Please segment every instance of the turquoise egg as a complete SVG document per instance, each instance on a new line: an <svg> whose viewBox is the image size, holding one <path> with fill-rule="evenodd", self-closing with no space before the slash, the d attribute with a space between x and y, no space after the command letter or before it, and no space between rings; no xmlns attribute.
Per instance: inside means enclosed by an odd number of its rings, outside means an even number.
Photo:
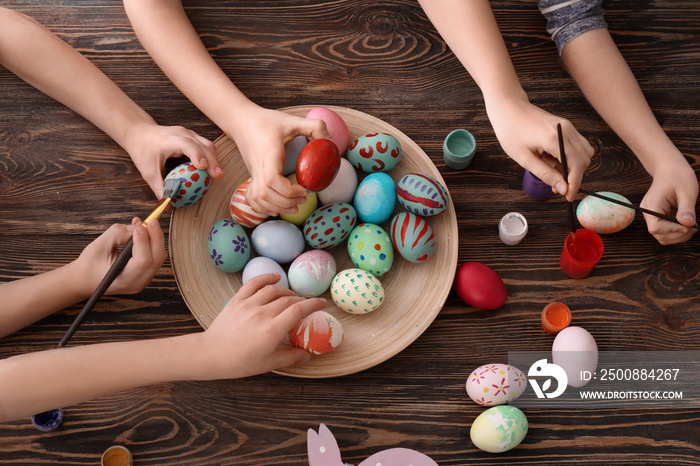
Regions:
<svg viewBox="0 0 700 466"><path fill-rule="evenodd" d="M402 149L399 140L395 137L391 135L383 133L371 133L360 137L351 142L347 151L347 158L352 164L357 169L367 173L376 172L385 172L394 168L402 158Z"/></svg>
<svg viewBox="0 0 700 466"><path fill-rule="evenodd" d="M214 224L210 230L208 241L208 249L210 257L216 267L225 272L232 273L242 270L250 258L250 243L247 234L241 225L230 219L221 219Z"/></svg>
<svg viewBox="0 0 700 466"><path fill-rule="evenodd" d="M396 185L391 177L388 174L381 172L370 174L361 182L356 190L353 203L360 222L367 223L381 224L389 219L394 210L396 203Z"/></svg>
<svg viewBox="0 0 700 466"><path fill-rule="evenodd" d="M404 176L397 184L397 193L399 203L408 211L424 217L439 215L447 209L449 202L447 191L440 182L427 175L419 173L411 173Z"/></svg>
<svg viewBox="0 0 700 466"><path fill-rule="evenodd" d="M351 204L339 202L326 205L318 209L309 216L305 222L303 229L303 233L307 244L315 249L328 249L338 245L346 239L356 223L357 219L356 211Z"/></svg>
<svg viewBox="0 0 700 466"><path fill-rule="evenodd" d="M624 229L630 225L634 219L636 210L589 195L584 198L579 204L576 210L576 214L579 221L584 228L594 231L600 234L610 234L618 232ZM613 199L624 202L629 204L630 202L626 197L612 192L599 192L597 193Z"/></svg>
<svg viewBox="0 0 700 466"><path fill-rule="evenodd" d="M351 260L356 267L371 273L377 277L381 277L389 271L393 263L394 255L393 246L389 236L379 225L368 223L363 223L353 229L348 238L348 243L347 247Z"/></svg>
<svg viewBox="0 0 700 466"><path fill-rule="evenodd" d="M166 177L166 179L179 179L181 183L178 191L175 196L171 201L172 205L177 208L182 208L189 207L197 203L207 192L211 183L211 178L206 170L198 169L190 162L186 162L174 168Z"/></svg>
<svg viewBox="0 0 700 466"><path fill-rule="evenodd" d="M510 450L520 444L526 435L528 430L528 422L526 417L522 411L515 407L507 405L500 405L488 409L480 414L473 422L470 432L471 439L475 446L484 451L492 453L500 453Z"/></svg>
<svg viewBox="0 0 700 466"><path fill-rule="evenodd" d="M417 263L424 262L432 256L436 248L436 239L432 228L424 219L410 212L403 212L394 216L391 223L390 232L393 245L399 255L410 262Z"/></svg>

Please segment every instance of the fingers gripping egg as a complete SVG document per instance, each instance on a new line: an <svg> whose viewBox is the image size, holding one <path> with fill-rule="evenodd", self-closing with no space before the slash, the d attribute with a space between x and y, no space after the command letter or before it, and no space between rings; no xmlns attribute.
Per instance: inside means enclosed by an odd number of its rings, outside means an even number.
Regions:
<svg viewBox="0 0 700 466"><path fill-rule="evenodd" d="M288 339L291 345L305 350L313 354L318 355L326 353L336 348L342 342L344 335L342 326L338 320L330 314L324 311L316 311L297 324L288 334Z"/></svg>
<svg viewBox="0 0 700 466"><path fill-rule="evenodd" d="M166 177L166 179L179 179L181 183L178 191L175 196L171 201L172 205L177 208L182 208L189 207L195 204L207 193L211 183L211 178L206 170L198 169L190 162L186 162L174 168Z"/></svg>

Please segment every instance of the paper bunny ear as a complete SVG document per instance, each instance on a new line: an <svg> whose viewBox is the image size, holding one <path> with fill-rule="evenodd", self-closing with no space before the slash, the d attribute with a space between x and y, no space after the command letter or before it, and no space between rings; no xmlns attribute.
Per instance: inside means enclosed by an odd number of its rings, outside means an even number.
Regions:
<svg viewBox="0 0 700 466"><path fill-rule="evenodd" d="M332 433L324 424L320 424L319 431L317 434L313 429L308 429L307 440L307 451L309 462L309 466L343 466L344 464L341 459L340 451L336 441Z"/></svg>
<svg viewBox="0 0 700 466"><path fill-rule="evenodd" d="M427 456L414 450L399 448L392 448L375 454L362 462L357 466L375 466L379 464L383 466L438 466L437 463Z"/></svg>

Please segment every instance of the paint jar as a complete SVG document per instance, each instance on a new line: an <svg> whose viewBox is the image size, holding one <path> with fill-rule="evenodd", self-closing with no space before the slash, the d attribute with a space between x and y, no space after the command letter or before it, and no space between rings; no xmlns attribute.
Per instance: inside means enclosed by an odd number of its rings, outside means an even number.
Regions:
<svg viewBox="0 0 700 466"><path fill-rule="evenodd" d="M552 189L549 185L545 183L529 171L525 170L522 183L522 189L531 199L538 201L546 201L553 195Z"/></svg>
<svg viewBox="0 0 700 466"><path fill-rule="evenodd" d="M560 258L560 267L565 274L572 278L584 278L589 275L602 256L603 252L603 242L599 235L592 230L582 229L578 229L574 239L571 233L567 237Z"/></svg>
<svg viewBox="0 0 700 466"><path fill-rule="evenodd" d="M129 449L123 446L116 445L107 449L103 454L101 460L101 466L133 466L133 456Z"/></svg>
<svg viewBox="0 0 700 466"><path fill-rule="evenodd" d="M59 427L63 419L63 410L59 408L31 416L31 423L39 430L45 432L49 432L54 430Z"/></svg>
<svg viewBox="0 0 700 466"><path fill-rule="evenodd" d="M571 313L569 307L560 302L554 302L547 305L542 311L541 318L542 325L545 331L551 334L555 334L567 327L571 321Z"/></svg>
<svg viewBox="0 0 700 466"><path fill-rule="evenodd" d="M511 212L503 216L499 223L499 237L504 244L511 245L516 245L524 238L528 231L528 223L524 216L516 212Z"/></svg>
<svg viewBox="0 0 700 466"><path fill-rule="evenodd" d="M443 145L443 158L447 166L455 170L462 170L467 168L471 162L475 154L476 148L476 142L474 136L468 131L464 129L455 129L446 136Z"/></svg>

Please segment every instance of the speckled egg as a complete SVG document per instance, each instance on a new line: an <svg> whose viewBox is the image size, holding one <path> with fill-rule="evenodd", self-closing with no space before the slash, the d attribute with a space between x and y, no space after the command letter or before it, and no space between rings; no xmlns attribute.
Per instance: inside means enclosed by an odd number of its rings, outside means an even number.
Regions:
<svg viewBox="0 0 700 466"><path fill-rule="evenodd" d="M329 186L317 193L319 202L323 205L339 202L351 203L358 185L358 179L356 170L346 158L341 158L340 167L336 176Z"/></svg>
<svg viewBox="0 0 700 466"><path fill-rule="evenodd" d="M488 409L480 414L474 421L470 430L470 437L475 446L484 451L492 453L501 453L512 449L521 443L528 431L528 422L526 416L518 408L506 405L500 405Z"/></svg>
<svg viewBox="0 0 700 466"><path fill-rule="evenodd" d="M384 229L375 224L363 223L354 228L348 238L348 252L352 261L356 267L369 272L378 277L381 277L389 271L393 263L394 253L391 239Z"/></svg>
<svg viewBox="0 0 700 466"><path fill-rule="evenodd" d="M274 260L281 264L286 264L291 262L303 252L305 246L304 237L298 227L291 223L283 220L268 220L255 228L252 233L251 240L253 247L258 255L264 256Z"/></svg>
<svg viewBox="0 0 700 466"><path fill-rule="evenodd" d="M244 227L253 228L260 224L268 218L268 215L259 213L252 208L246 199L246 193L252 179L248 178L239 185L234 192L231 198L230 205L230 214L233 219Z"/></svg>
<svg viewBox="0 0 700 466"><path fill-rule="evenodd" d="M361 171L369 173L371 172L388 171L394 168L402 158L402 149L399 140L395 137L391 135L383 133L371 133L360 137L351 142L348 148L347 157L354 167Z"/></svg>
<svg viewBox="0 0 700 466"><path fill-rule="evenodd" d="M262 256L258 256L249 260L243 269L242 276L242 283L244 284L251 279L257 276L270 273L278 273L280 276L280 280L274 284L289 289L289 285L286 273L280 264L269 258Z"/></svg>
<svg viewBox="0 0 700 466"><path fill-rule="evenodd" d="M399 255L410 262L416 263L420 263L424 262L434 254L436 247L436 239L432 228L424 219L410 212L401 212L393 217L391 224L390 231L392 242L395 249Z"/></svg>
<svg viewBox="0 0 700 466"><path fill-rule="evenodd" d="M306 241L313 249L328 249L338 245L346 239L356 223L357 219L357 215L355 210L350 204L342 203L333 203L322 207L310 215L304 223L303 232Z"/></svg>
<svg viewBox="0 0 700 466"><path fill-rule="evenodd" d="M206 170L198 169L190 162L186 162L174 168L166 177L166 179L179 179L181 182L179 190L176 195L171 201L172 205L177 208L182 208L189 207L197 203L207 192L211 183L211 178Z"/></svg>
<svg viewBox="0 0 700 466"><path fill-rule="evenodd" d="M323 294L329 287L336 273L336 262L333 256L328 252L321 250L311 250L303 253L294 260L289 267L288 274L290 289L302 297L314 297Z"/></svg>
<svg viewBox="0 0 700 466"><path fill-rule="evenodd" d="M466 382L466 390L470 398L476 403L483 406L493 406L505 404L518 398L525 390L527 386L527 381L524 373L510 364L491 364L483 365L474 370L469 376Z"/></svg>
<svg viewBox="0 0 700 466"><path fill-rule="evenodd" d="M308 216L318 208L318 198L316 193L312 192L307 192L306 199L304 203L297 205L297 212L294 214L279 213L279 218L299 226L303 225ZM286 177L294 184L298 184L295 173Z"/></svg>
<svg viewBox="0 0 700 466"><path fill-rule="evenodd" d="M411 173L404 176L397 184L396 189L399 203L408 211L424 217L427 217L439 215L447 209L449 202L447 191L440 182L427 175L418 173Z"/></svg>
<svg viewBox="0 0 700 466"><path fill-rule="evenodd" d="M339 346L343 340L344 336L344 332L341 323L332 315L324 311L316 311L298 323L288 334L288 340L292 346L298 347L303 349L314 355L320 355L328 352Z"/></svg>
<svg viewBox="0 0 700 466"><path fill-rule="evenodd" d="M208 249L210 257L216 267L225 272L232 273L237 272L244 268L250 257L250 246L248 236L241 225L230 219L221 219L214 224L210 230L208 240Z"/></svg>
<svg viewBox="0 0 700 466"><path fill-rule="evenodd" d="M359 269L356 268L343 270L334 277L330 286L332 299L338 307L352 314L365 314L374 311L382 304L385 295L383 287L379 279L370 273Z"/></svg>
<svg viewBox="0 0 700 466"><path fill-rule="evenodd" d="M377 172L369 175L362 180L355 193L353 204L357 213L359 222L380 224L389 219L394 210L396 203L396 185L391 177L387 174L383 172Z"/></svg>
<svg viewBox="0 0 700 466"><path fill-rule="evenodd" d="M632 222L635 216L635 210L630 208L588 195L579 204L576 211L578 220L584 228L594 231L600 234L609 234L618 232L629 226ZM631 201L621 195L611 192L599 192L598 194L628 203Z"/></svg>

